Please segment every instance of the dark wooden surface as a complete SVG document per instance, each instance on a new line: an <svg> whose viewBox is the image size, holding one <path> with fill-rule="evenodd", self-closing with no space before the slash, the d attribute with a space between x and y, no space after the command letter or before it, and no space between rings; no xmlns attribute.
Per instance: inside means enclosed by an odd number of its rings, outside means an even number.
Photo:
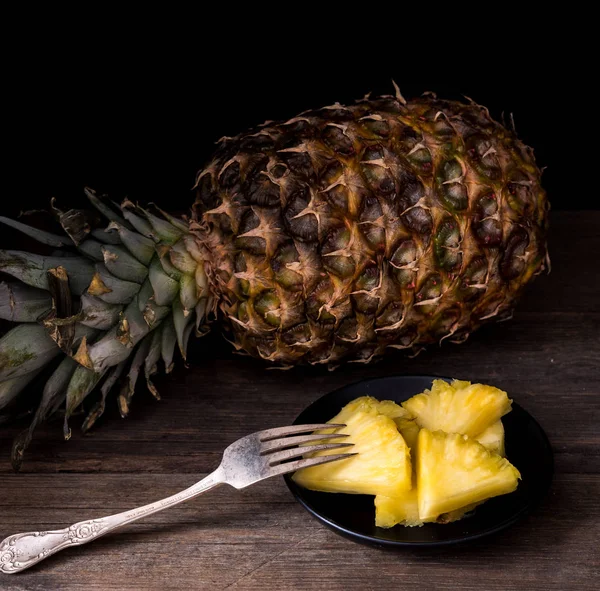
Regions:
<svg viewBox="0 0 600 591"><path fill-rule="evenodd" d="M314 368L267 372L259 361L231 355L216 335L207 337L193 346L189 370L180 367L170 376L156 380L164 399L159 403L139 389L129 419L121 420L114 410L90 436L61 441L58 423L41 428L20 474L12 474L8 459L11 440L21 426L0 430L0 538L21 531L58 528L83 519L117 512L167 496L189 485L217 466L222 449L239 437L258 429L289 424L307 404L330 390L364 378L401 373L440 374L487 382L501 387L538 419L550 438L555 453L556 473L550 494L532 515L508 530L473 544L439 550L390 552L356 545L320 526L292 498L282 480L267 481L241 492L222 487L193 501L131 525L88 546L62 552L19 576L0 576L0 590L220 589L457 589L500 590L597 589L600 577L600 212L554 213L551 234L552 274L538 278L526 294L512 321L483 328L464 344L432 348L411 361L398 353L375 365L349 364L332 373Z"/></svg>

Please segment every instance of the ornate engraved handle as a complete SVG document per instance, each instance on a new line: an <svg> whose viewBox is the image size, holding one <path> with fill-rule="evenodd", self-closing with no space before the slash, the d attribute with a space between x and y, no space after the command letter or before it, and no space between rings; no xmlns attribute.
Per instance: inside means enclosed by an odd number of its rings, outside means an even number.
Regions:
<svg viewBox="0 0 600 591"><path fill-rule="evenodd" d="M147 505L135 509L110 516L80 522L60 530L21 533L12 535L0 542L0 572L10 574L22 571L67 547L85 544L127 524L190 499L224 482L222 470L217 470L189 488L177 494Z"/></svg>

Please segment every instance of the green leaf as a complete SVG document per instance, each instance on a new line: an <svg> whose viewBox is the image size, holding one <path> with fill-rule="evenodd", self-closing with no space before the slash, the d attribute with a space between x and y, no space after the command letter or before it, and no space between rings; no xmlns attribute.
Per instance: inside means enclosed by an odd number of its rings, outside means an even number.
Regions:
<svg viewBox="0 0 600 591"><path fill-rule="evenodd" d="M130 402L134 394L136 385L140 370L149 351L151 342L153 336L149 335L139 343L129 369L124 386L119 395L119 409L123 417L128 414Z"/></svg>
<svg viewBox="0 0 600 591"><path fill-rule="evenodd" d="M154 235L158 237L160 241L168 244L173 244L180 239L184 232L174 226L168 221L160 218L152 214L146 210L140 207L136 208L143 212L146 218L152 226Z"/></svg>
<svg viewBox="0 0 600 591"><path fill-rule="evenodd" d="M96 266L96 275L87 292L97 297L108 303L117 304L127 304L131 302L140 289L140 285L137 283L125 281L116 277L110 273L104 264L98 263Z"/></svg>
<svg viewBox="0 0 600 591"><path fill-rule="evenodd" d="M0 216L0 222L17 230L41 243L46 245L60 248L61 247L72 246L73 244L72 240L68 237L58 235L41 230L3 216Z"/></svg>
<svg viewBox="0 0 600 591"><path fill-rule="evenodd" d="M102 251L104 258L104 263L110 273L120 279L131 281L141 284L148 275L148 268L141 263L124 248L112 245L106 245L102 247Z"/></svg>
<svg viewBox="0 0 600 591"><path fill-rule="evenodd" d="M121 210L124 216L131 224L137 232L150 239L153 239L156 243L159 238L155 235L151 225L147 220L133 213L132 209L136 209L135 205L126 199L121 206Z"/></svg>
<svg viewBox="0 0 600 591"><path fill-rule="evenodd" d="M99 197L93 189L86 187L84 190L86 196L94 207L108 219L118 223L130 229L129 223L114 210L109 203L105 202L108 200Z"/></svg>
<svg viewBox="0 0 600 591"><path fill-rule="evenodd" d="M189 311L185 311L180 301L176 300L173 304L173 320L178 344L183 358L186 359L186 340L184 337L186 329L193 319L193 314Z"/></svg>
<svg viewBox="0 0 600 591"><path fill-rule="evenodd" d="M42 289L48 290L48 284L47 271L58 266L64 267L67 272L71 291L77 295L81 295L87 288L94 274L94 265L86 259L79 257L69 257L43 256L20 251L0 250L0 270L19 279L28 285Z"/></svg>
<svg viewBox="0 0 600 591"><path fill-rule="evenodd" d="M13 442L11 457L12 466L17 472L20 468L23 460L24 453L30 444L33 437L34 432L38 425L48 418L51 414L55 412L64 401L66 396L66 389L73 374L78 365L72 358L65 356L46 383L43 391L42 398L31 423L28 429L22 432Z"/></svg>
<svg viewBox="0 0 600 591"><path fill-rule="evenodd" d="M153 331L151 345L144 361L146 382L149 390L156 399L160 400L160 396L150 377L156 373L157 373L157 365L161 355L162 335L163 324L157 330Z"/></svg>
<svg viewBox="0 0 600 591"><path fill-rule="evenodd" d="M52 303L50 294L46 291L31 287L18 282L0 282L0 319L7 320L13 322L36 322L41 315L46 313L50 310Z"/></svg>
<svg viewBox="0 0 600 591"><path fill-rule="evenodd" d="M188 311L194 308L197 304L199 300L199 295L195 277L194 275L184 275L180 282L180 300L184 309Z"/></svg>
<svg viewBox="0 0 600 591"><path fill-rule="evenodd" d="M84 421L81 428L84 433L88 432L95 423L102 415L105 409L107 395L120 377L126 365L126 361L124 361L108 370L108 375L101 387L101 399L91 410Z"/></svg>
<svg viewBox="0 0 600 591"><path fill-rule="evenodd" d="M167 275L163 269L161 264L158 258L154 258L151 263L149 270L149 277L154 293L156 303L160 306L163 306L171 304L177 295L179 290L179 283Z"/></svg>
<svg viewBox="0 0 600 591"><path fill-rule="evenodd" d="M99 262L104 260L102 249L103 244L93 239L88 238L80 243L78 247L78 250L87 256Z"/></svg>
<svg viewBox="0 0 600 591"><path fill-rule="evenodd" d="M177 343L177 336L172 316L170 316L164 321L163 325L161 347L161 355L165 365L165 369L166 373L170 373L173 368L173 359L175 347Z"/></svg>
<svg viewBox="0 0 600 591"><path fill-rule="evenodd" d="M48 336L44 327L36 324L20 324L4 335L0 340L0 382L22 376L41 368L58 354L60 350L54 341Z"/></svg>
<svg viewBox="0 0 600 591"><path fill-rule="evenodd" d="M118 245L122 243L119 234L114 230L110 230L106 228L97 228L91 231L91 236L101 243L106 244Z"/></svg>
<svg viewBox="0 0 600 591"><path fill-rule="evenodd" d="M122 242L133 256L141 263L147 267L155 253L155 243L150 239L137 232L132 231L112 221L108 228L113 228L117 230Z"/></svg>
<svg viewBox="0 0 600 591"><path fill-rule="evenodd" d="M104 373L104 371L99 372L95 372L80 365L78 365L71 378L68 385L66 395L66 410L64 424L64 433L65 439L69 439L71 434L68 424L68 419L77 408L94 388Z"/></svg>
<svg viewBox="0 0 600 591"><path fill-rule="evenodd" d="M188 275L193 275L195 272L198 264L192 257L186 248L185 242L182 240L173 245L169 252L170 262L180 271Z"/></svg>
<svg viewBox="0 0 600 591"><path fill-rule="evenodd" d="M119 304L111 304L97 297L86 294L81 295L81 307L82 317L80 320L81 324L91 327L103 330L108 330L118 322L120 314L124 307Z"/></svg>

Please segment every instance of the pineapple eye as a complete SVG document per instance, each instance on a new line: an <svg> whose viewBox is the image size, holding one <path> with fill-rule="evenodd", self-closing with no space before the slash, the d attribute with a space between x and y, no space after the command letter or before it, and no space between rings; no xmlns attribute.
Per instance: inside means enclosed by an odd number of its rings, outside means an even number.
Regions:
<svg viewBox="0 0 600 591"><path fill-rule="evenodd" d="M498 220L491 218L487 218L480 221L473 222L473 226L474 236L480 244L486 247L498 247L502 242L503 233L501 224Z"/></svg>
<svg viewBox="0 0 600 591"><path fill-rule="evenodd" d="M389 170L380 165L373 164L365 163L361 164L361 170L369 186L374 193L384 195L384 196L392 194L395 190L395 183Z"/></svg>
<svg viewBox="0 0 600 591"><path fill-rule="evenodd" d="M503 277L510 280L519 277L522 273L526 266L526 262L522 258L529 243L529 238L527 232L521 227L514 227L507 241L503 257L500 266L500 271Z"/></svg>
<svg viewBox="0 0 600 591"><path fill-rule="evenodd" d="M416 256L417 252L415 243L411 240L405 240L399 244L391 258L390 261L395 267L401 267L409 264L416 260Z"/></svg>
<svg viewBox="0 0 600 591"><path fill-rule="evenodd" d="M267 177L263 175L254 179L244 192L249 202L255 205L267 207L273 207L279 205L280 201L280 191L279 186L275 184Z"/></svg>
<svg viewBox="0 0 600 591"><path fill-rule="evenodd" d="M314 174L314 168L310 157L307 152L280 152L279 156L286 164L291 171L301 176L308 178L312 177Z"/></svg>
<svg viewBox="0 0 600 591"><path fill-rule="evenodd" d="M218 200L218 194L214 188L212 176L210 173L206 173L199 179L197 187L198 195L207 210L216 207Z"/></svg>
<svg viewBox="0 0 600 591"><path fill-rule="evenodd" d="M283 341L286 345L291 346L297 343L305 343L309 341L311 337L311 332L308 323L303 323L292 327L287 330L283 333L281 337Z"/></svg>
<svg viewBox="0 0 600 591"><path fill-rule="evenodd" d="M241 302L238 307L237 314L237 319L244 323L248 322L249 318L248 310L248 306L247 302Z"/></svg>
<svg viewBox="0 0 600 591"><path fill-rule="evenodd" d="M459 226L457 222L452 217L447 217L438 227L434 240L434 251L436 258L437 264L445 270L450 271L456 270L462 264L462 253L457 250L459 246L461 237Z"/></svg>
<svg viewBox="0 0 600 591"><path fill-rule="evenodd" d="M465 186L462 182L463 170L461 164L455 159L445 161L438 169L436 178L442 199L452 211L462 211L468 208L469 203L467 190Z"/></svg>
<svg viewBox="0 0 600 591"><path fill-rule="evenodd" d="M358 322L354 316L345 317L340 324L337 333L338 338L344 341L355 341L358 337Z"/></svg>
<svg viewBox="0 0 600 591"><path fill-rule="evenodd" d="M284 175L287 169L285 165L284 165L280 163L277 164L271 168L270 172L274 178L279 179Z"/></svg>
<svg viewBox="0 0 600 591"><path fill-rule="evenodd" d="M352 140L345 134L343 130L336 126L332 125L326 125L322 133L323 140L326 144L337 153L348 156L354 153L354 148Z"/></svg>
<svg viewBox="0 0 600 591"><path fill-rule="evenodd" d="M438 339L445 337L451 334L452 328L460 320L462 313L461 309L457 306L445 310L440 314L434 323L433 332Z"/></svg>
<svg viewBox="0 0 600 591"><path fill-rule="evenodd" d="M535 201L530 186L531 182L527 176L519 171L515 171L510 175L510 179L507 185L507 200L510 207L521 216L529 217L535 206Z"/></svg>
<svg viewBox="0 0 600 591"><path fill-rule="evenodd" d="M501 177L501 171L497 161L494 157L496 150L490 137L482 134L474 134L467 139L466 144L467 152L472 163L479 173L493 180L499 180Z"/></svg>
<svg viewBox="0 0 600 591"><path fill-rule="evenodd" d="M349 208L349 198L350 200L349 192L346 186L342 185L338 185L333 187L324 193L328 202L334 207L343 211L347 212Z"/></svg>
<svg viewBox="0 0 600 591"><path fill-rule="evenodd" d="M488 270L487 266L487 262L485 258L480 255L469 262L464 272L460 288L465 295L461 298L465 301L469 301L485 294L485 290L483 289L473 288L473 286L478 286L485 285Z"/></svg>
<svg viewBox="0 0 600 591"><path fill-rule="evenodd" d="M451 137L455 135L455 131L448 121L446 117L442 116L438 116L436 112L437 118L432 126L434 133L442 138L446 139Z"/></svg>
<svg viewBox="0 0 600 591"><path fill-rule="evenodd" d="M257 313L264 321L273 326L279 326L281 323L281 309L280 311L281 302L274 290L267 290L260 293L254 300L254 309Z"/></svg>
<svg viewBox="0 0 600 591"><path fill-rule="evenodd" d="M498 209L498 204L497 199L495 193L491 192L485 194L480 197L477 204L477 208L481 217L486 217L494 215Z"/></svg>
<svg viewBox="0 0 600 591"><path fill-rule="evenodd" d="M369 245L374 251L384 253L386 248L386 234L385 229L373 224L366 224L362 226L362 233Z"/></svg>
<svg viewBox="0 0 600 591"><path fill-rule="evenodd" d="M283 132L282 137L297 138L301 138L311 136L313 129L311 123L307 118L293 118L295 119L285 123L280 127L283 127ZM283 145L280 141L278 147L280 149L287 147L292 147L289 145Z"/></svg>
<svg viewBox="0 0 600 591"><path fill-rule="evenodd" d="M417 203L425 194L424 186L420 180L412 173L407 173L402 176L400 183L400 189L398 199L398 205L402 213Z"/></svg>
<svg viewBox="0 0 600 591"><path fill-rule="evenodd" d="M226 189L232 189L240 184L240 165L237 160L229 163L226 168L222 169L219 175L219 181L222 187Z"/></svg>
<svg viewBox="0 0 600 591"><path fill-rule="evenodd" d="M468 195L466 187L460 183L456 183L454 184L445 186L443 190L444 199L450 208L456 211L465 211L468 207Z"/></svg>
<svg viewBox="0 0 600 591"><path fill-rule="evenodd" d="M256 255L264 255L266 251L266 241L264 238L256 236L244 236L242 235L255 229L259 226L260 221L255 212L250 209L248 209L242 218L239 229L238 236L235 240L238 248L248 251Z"/></svg>
<svg viewBox="0 0 600 591"><path fill-rule="evenodd" d="M264 132L244 137L240 142L240 150L248 152L267 151L274 149L274 141L269 135Z"/></svg>
<svg viewBox="0 0 600 591"><path fill-rule="evenodd" d="M427 171L431 170L432 164L432 159L431 154L426 147L423 147L411 153L408 157L411 161L417 165L423 171Z"/></svg>
<svg viewBox="0 0 600 591"><path fill-rule="evenodd" d="M323 264L325 269L331 272L335 275L342 278L347 278L354 275L356 267L354 260L351 256L332 256L325 258Z"/></svg>
<svg viewBox="0 0 600 591"><path fill-rule="evenodd" d="M440 182L446 182L455 180L459 179L462 175L462 168L459 162L454 159L453 160L447 161L442 164L440 172Z"/></svg>
<svg viewBox="0 0 600 591"><path fill-rule="evenodd" d="M421 207L415 207L402 214L401 218L403 223L409 228L424 236L429 234L433 226L433 222L430 212Z"/></svg>
<svg viewBox="0 0 600 591"><path fill-rule="evenodd" d="M309 196L306 189L303 188L298 190L289 197L287 205L284 211L284 221L289 232L301 240L306 241L316 241L318 238L318 223L315 213L308 212Z"/></svg>
<svg viewBox="0 0 600 591"><path fill-rule="evenodd" d="M369 135L370 134L385 138L389 136L390 132L390 127L386 120L377 120L367 119L362 121L362 125Z"/></svg>
<svg viewBox="0 0 600 591"><path fill-rule="evenodd" d="M382 312L378 315L376 323L376 327L384 327L393 325L401 321L404 315L404 308L402 304L396 302L392 302L386 306Z"/></svg>
<svg viewBox="0 0 600 591"><path fill-rule="evenodd" d="M415 295L415 301L418 303L436 299L441 296L443 284L441 276L436 273L428 276L423 283L418 291Z"/></svg>
<svg viewBox="0 0 600 591"><path fill-rule="evenodd" d="M339 180L344 171L343 166L338 160L333 159L327 163L321 172L320 181L321 179L321 187L325 189L332 184Z"/></svg>
<svg viewBox="0 0 600 591"><path fill-rule="evenodd" d="M363 271L356 280L355 284L355 288L358 292L358 290L370 291L374 289L378 286L380 274L379 273L379 268L375 265L368 265Z"/></svg>
<svg viewBox="0 0 600 591"><path fill-rule="evenodd" d="M363 154L362 160L367 161L378 160L383 159L384 155L383 148L381 145L371 145L366 148Z"/></svg>

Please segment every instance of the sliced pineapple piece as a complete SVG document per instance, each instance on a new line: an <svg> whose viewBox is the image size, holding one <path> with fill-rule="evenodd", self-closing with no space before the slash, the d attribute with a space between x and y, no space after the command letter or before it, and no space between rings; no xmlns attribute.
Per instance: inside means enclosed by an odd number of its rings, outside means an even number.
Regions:
<svg viewBox="0 0 600 591"><path fill-rule="evenodd" d="M504 428L501 420L500 420L493 424L477 436L474 438L490 451L499 455L505 458L505 447L504 443L505 439L504 434Z"/></svg>
<svg viewBox="0 0 600 591"><path fill-rule="evenodd" d="M381 495L375 496L376 523L377 527L387 528L399 525L411 527L421 526L426 522L420 519L418 508L418 492L416 479L415 464L417 442L420 429L414 420L398 419L396 423L410 449L413 462L412 489L398 497L388 497ZM427 520L428 522L449 523L463 518L465 514L474 509L480 503L475 503L441 515L436 519Z"/></svg>
<svg viewBox="0 0 600 591"><path fill-rule="evenodd" d="M388 497L381 495L375 496L376 522L376 526L384 528L388 528L398 525L411 527L420 526L427 522L448 523L462 519L466 514L474 509L479 503L474 503L458 509L445 513L441 514L435 519L422 520L420 517L418 503L418 490L415 484L413 488L405 493L400 497Z"/></svg>
<svg viewBox="0 0 600 591"><path fill-rule="evenodd" d="M417 487L412 488L401 496L397 497L392 497L381 495L377 495L374 502L376 513L376 526L384 528L389 528L398 524L411 527L424 525L419 516L418 505L418 496Z"/></svg>
<svg viewBox="0 0 600 591"><path fill-rule="evenodd" d="M411 451L411 457L414 457L414 448L416 447L418 435L420 428L415 421L410 419L398 418L395 422L399 431L409 447Z"/></svg>
<svg viewBox="0 0 600 591"><path fill-rule="evenodd" d="M441 515L493 497L512 492L516 489L520 475L517 469L505 459L489 451L477 441L460 434L447 434L440 431L432 432L424 428L419 432L416 460L419 518L424 521L436 519Z"/></svg>
<svg viewBox="0 0 600 591"><path fill-rule="evenodd" d="M474 437L481 433L511 410L511 401L505 392L497 388L481 384L473 384L456 380L450 384L442 380L434 380L431 390L426 390L404 402L402 406L414 416L418 425L431 431L440 430L449 433L458 433Z"/></svg>
<svg viewBox="0 0 600 591"><path fill-rule="evenodd" d="M340 422L345 424L346 418L354 414L359 410L368 411L373 411L386 416L396 421L404 419L409 419L413 417L410 413L400 405L390 400L380 401L373 397L369 396L363 396L353 400L344 406L336 418Z"/></svg>
<svg viewBox="0 0 600 591"><path fill-rule="evenodd" d="M411 467L410 452L393 419L378 412L376 405L369 401L358 404L354 401L328 422L333 423L346 423L345 427L327 431L350 435L343 442L355 444L347 451L356 452L355 456L334 462L311 467L297 471L292 478L300 485L312 490L328 492L397 496L411 489ZM321 455L340 452L339 450L328 450L314 454Z"/></svg>

